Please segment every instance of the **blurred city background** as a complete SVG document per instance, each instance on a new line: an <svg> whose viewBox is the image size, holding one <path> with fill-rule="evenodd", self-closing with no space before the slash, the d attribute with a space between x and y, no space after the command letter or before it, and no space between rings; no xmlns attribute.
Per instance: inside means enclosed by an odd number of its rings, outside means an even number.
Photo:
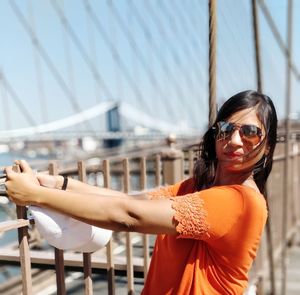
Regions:
<svg viewBox="0 0 300 295"><path fill-rule="evenodd" d="M72 146L78 152L78 138L83 149L92 150L103 146L103 138L129 139L127 143L160 138L172 133L184 137L199 136L208 125L208 71L208 24L207 1L170 1L166 0L158 1L51 1L0 1L0 33L2 37L0 53L0 93L1 105L0 128L0 148L3 165L8 155L35 157L62 154L58 141L54 147L48 141L61 139L68 147ZM229 1L219 1L217 13L216 56L216 97L218 105L233 94L246 89L256 89L256 66L251 1ZM285 116L286 79L287 1L259 1L258 18L260 51L263 91L274 100L281 121ZM291 93L291 119L297 120L300 112L300 101L297 96L300 90L299 71L300 38L298 33L300 6L299 1L294 1L293 11L292 74Z"/></svg>

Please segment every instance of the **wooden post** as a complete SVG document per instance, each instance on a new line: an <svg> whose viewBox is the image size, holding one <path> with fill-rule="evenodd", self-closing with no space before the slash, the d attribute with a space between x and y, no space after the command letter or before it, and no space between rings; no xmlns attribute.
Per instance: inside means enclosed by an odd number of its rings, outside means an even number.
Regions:
<svg viewBox="0 0 300 295"><path fill-rule="evenodd" d="M189 177L192 177L194 172L194 152L193 150L189 150L188 153L188 173Z"/></svg>
<svg viewBox="0 0 300 295"><path fill-rule="evenodd" d="M128 290L128 294L130 295L134 294L134 281L133 262L132 243L131 239L132 233L128 232L126 234L126 248L127 268L127 275L128 283L127 281ZM130 191L130 178L129 161L126 157L123 161L123 167L124 187L124 192L127 193Z"/></svg>
<svg viewBox="0 0 300 295"><path fill-rule="evenodd" d="M183 178L183 152L174 148L169 148L171 149L167 149L162 152L162 160L164 184L171 185L176 183L182 180Z"/></svg>
<svg viewBox="0 0 300 295"><path fill-rule="evenodd" d="M155 157L155 186L160 186L161 184L161 157L158 153Z"/></svg>
<svg viewBox="0 0 300 295"><path fill-rule="evenodd" d="M149 247L149 235L145 234L141 237L143 237L143 250L144 262L144 281L146 281L150 260ZM144 157L143 156L140 160L140 188L142 191L146 189L147 178L146 163L146 158Z"/></svg>
<svg viewBox="0 0 300 295"><path fill-rule="evenodd" d="M55 263L56 277L57 291L57 295L65 295L66 293L65 282L64 263L64 254L63 250L58 249L54 247L55 255ZM56 175L58 174L58 170L57 163L53 162L52 161L49 165L49 174L52 175Z"/></svg>
<svg viewBox="0 0 300 295"><path fill-rule="evenodd" d="M28 226L23 226L18 228L18 239L19 243L20 261L22 280L22 293L25 295L31 295L32 293L32 285L31 270L30 253L28 241ZM21 206L17 206L16 208L17 218L20 219L27 219L27 211L26 207ZM16 172L20 172L20 167L14 164L13 169Z"/></svg>
<svg viewBox="0 0 300 295"><path fill-rule="evenodd" d="M114 295L115 293L115 270L113 258L113 239L111 238L106 247L107 259L108 282L108 294L110 295ZM106 188L110 188L111 184L110 171L110 165L109 160L103 160L102 167L103 167L104 187Z"/></svg>
<svg viewBox="0 0 300 295"><path fill-rule="evenodd" d="M85 291L85 295L92 295L93 293L92 275L91 262L91 253L83 253L83 261L84 275ZM79 161L78 164L78 176L80 181L85 182L87 181L86 170L85 164L83 161Z"/></svg>

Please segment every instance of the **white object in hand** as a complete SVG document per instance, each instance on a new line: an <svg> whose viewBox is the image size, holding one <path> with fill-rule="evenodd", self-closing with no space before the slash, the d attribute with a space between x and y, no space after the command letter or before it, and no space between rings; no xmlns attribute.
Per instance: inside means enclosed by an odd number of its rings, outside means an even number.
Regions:
<svg viewBox="0 0 300 295"><path fill-rule="evenodd" d="M49 244L59 249L68 250L72 250L85 253L94 252L105 246L111 238L112 231L93 226L89 224L79 221L73 218L56 212L50 209L42 208L34 206L30 206L29 209L35 221L36 226L41 235L47 240Z"/></svg>

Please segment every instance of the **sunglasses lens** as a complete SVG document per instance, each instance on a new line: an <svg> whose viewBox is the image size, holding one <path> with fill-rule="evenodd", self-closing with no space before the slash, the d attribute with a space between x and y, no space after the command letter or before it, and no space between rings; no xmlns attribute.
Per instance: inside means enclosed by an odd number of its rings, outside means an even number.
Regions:
<svg viewBox="0 0 300 295"><path fill-rule="evenodd" d="M242 140L249 144L254 145L258 144L261 140L262 132L260 128L254 125L243 125L241 126L233 124L235 123L225 122L222 121L217 123L217 131L218 129L217 135L217 139L220 140L229 138L236 129L239 129L240 135L242 138Z"/></svg>
<svg viewBox="0 0 300 295"><path fill-rule="evenodd" d="M244 125L242 126L241 126L240 130L242 134L243 139L248 142L254 145L258 144L261 138L261 129L254 125Z"/></svg>
<svg viewBox="0 0 300 295"><path fill-rule="evenodd" d="M218 125L218 139L224 139L230 137L232 132L234 129L234 125L230 123L226 122L219 122Z"/></svg>

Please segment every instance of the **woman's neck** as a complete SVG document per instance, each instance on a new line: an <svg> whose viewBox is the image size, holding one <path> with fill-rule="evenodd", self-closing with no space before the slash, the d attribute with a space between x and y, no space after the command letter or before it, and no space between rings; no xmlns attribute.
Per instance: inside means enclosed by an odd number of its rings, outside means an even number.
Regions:
<svg viewBox="0 0 300 295"><path fill-rule="evenodd" d="M256 182L254 182L252 170L250 171L245 171L237 173L230 173L226 171L219 171L221 170L217 168L215 178L213 182L212 186L229 185L234 184L243 184L248 183L252 184Z"/></svg>

